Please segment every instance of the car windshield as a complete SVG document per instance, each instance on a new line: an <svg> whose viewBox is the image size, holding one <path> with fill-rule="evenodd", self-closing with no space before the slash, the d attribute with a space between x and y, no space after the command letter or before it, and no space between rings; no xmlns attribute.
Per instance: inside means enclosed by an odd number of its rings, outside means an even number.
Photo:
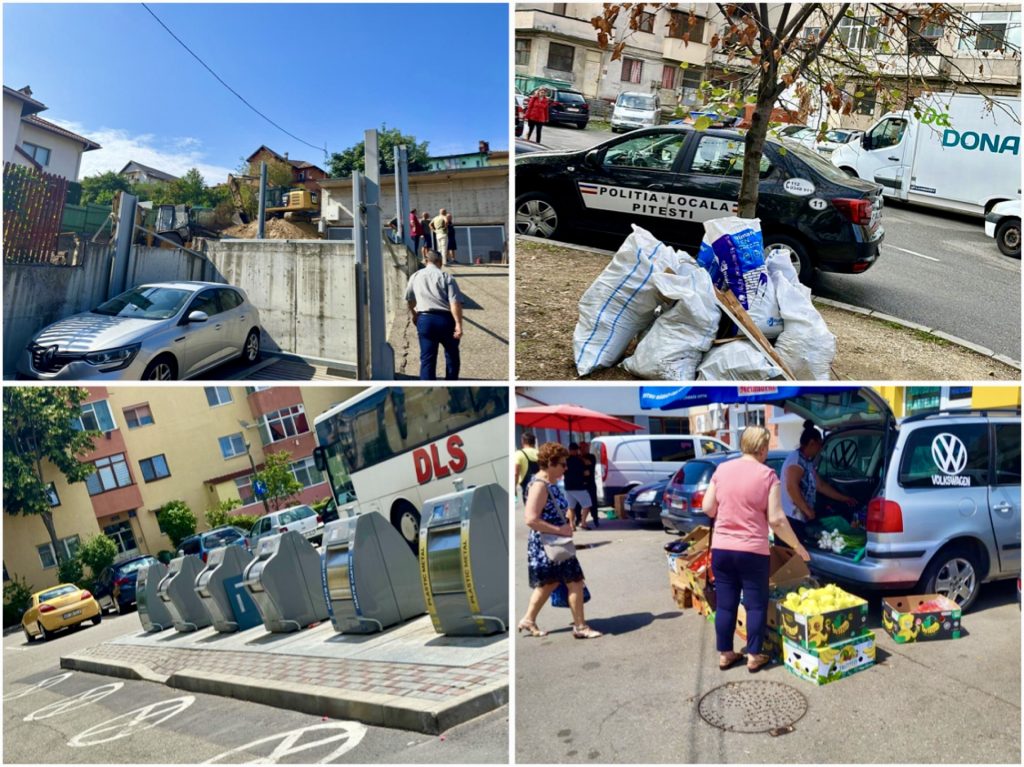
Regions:
<svg viewBox="0 0 1024 767"><path fill-rule="evenodd" d="M132 561L118 567L118 572L123 575L137 571L157 562L155 558L150 557Z"/></svg>
<svg viewBox="0 0 1024 767"><path fill-rule="evenodd" d="M846 143L852 134L849 131L833 130L825 133L825 140L828 141L838 143Z"/></svg>
<svg viewBox="0 0 1024 767"><path fill-rule="evenodd" d="M847 186L851 180L849 176L818 153L800 144L791 142L785 142L784 147L786 151L794 155L807 165L814 171L829 180Z"/></svg>
<svg viewBox="0 0 1024 767"><path fill-rule="evenodd" d="M65 595L73 593L79 590L75 585L65 585L54 589L44 592L39 595L39 601L42 602L49 601Z"/></svg>
<svg viewBox="0 0 1024 767"><path fill-rule="evenodd" d="M198 537L182 542L179 552L186 554L197 554L201 551L200 540Z"/></svg>
<svg viewBox="0 0 1024 767"><path fill-rule="evenodd" d="M576 104L581 104L585 103L585 100L581 93L562 91L557 93L556 100L563 103Z"/></svg>
<svg viewBox="0 0 1024 767"><path fill-rule="evenodd" d="M629 109L648 110L654 109L654 100L652 96L637 94L627 94L619 97L618 106Z"/></svg>
<svg viewBox="0 0 1024 767"><path fill-rule="evenodd" d="M168 319L176 315L191 296L193 292L182 289L148 286L140 286L119 295L101 304L91 311L96 314L129 318L156 320Z"/></svg>
<svg viewBox="0 0 1024 767"><path fill-rule="evenodd" d="M216 531L207 534L203 539L203 543L206 548L215 548L240 538L241 534L232 528Z"/></svg>

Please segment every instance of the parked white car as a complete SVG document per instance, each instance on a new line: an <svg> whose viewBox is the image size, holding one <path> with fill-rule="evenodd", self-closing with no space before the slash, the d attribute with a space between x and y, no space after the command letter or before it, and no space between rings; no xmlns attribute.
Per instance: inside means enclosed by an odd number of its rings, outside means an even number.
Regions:
<svg viewBox="0 0 1024 767"><path fill-rule="evenodd" d="M255 550L258 540L264 537L290 531L297 531L304 535L312 544L319 545L322 541L324 526L323 518L309 506L304 504L294 506L265 515L255 522L249 533L250 546Z"/></svg>
<svg viewBox="0 0 1024 767"><path fill-rule="evenodd" d="M859 139L863 135L863 131L850 129L832 129L827 132L822 140L816 142L815 147L819 153L829 157L833 151L843 145Z"/></svg>
<svg viewBox="0 0 1024 767"><path fill-rule="evenodd" d="M997 203L985 217L985 232L987 236L995 238L997 246L1004 255L1019 258L1021 253L1021 199Z"/></svg>

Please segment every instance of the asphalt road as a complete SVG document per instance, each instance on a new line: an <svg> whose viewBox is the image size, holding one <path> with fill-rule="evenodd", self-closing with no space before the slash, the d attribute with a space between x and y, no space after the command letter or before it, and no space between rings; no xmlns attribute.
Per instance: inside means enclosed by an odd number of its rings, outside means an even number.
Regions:
<svg viewBox="0 0 1024 767"><path fill-rule="evenodd" d="M241 701L200 694L190 694L153 683L127 680L59 669L59 657L139 628L135 612L120 616L106 616L101 624L60 635L50 642L27 645L21 632L3 639L3 763L99 763L122 764L153 763L196 763L214 759L219 763L241 763L260 760L267 763L508 763L508 707L502 708L436 736L327 719ZM33 689L34 685L57 678L53 685Z"/></svg>
<svg viewBox="0 0 1024 767"><path fill-rule="evenodd" d="M644 529L613 519L597 530L578 532L576 544L594 544L579 554L593 598L586 606L588 623L606 634L597 640L575 641L570 634L568 610L544 607L537 623L552 633L547 637L519 639L516 644L515 687L516 719L515 752L519 763L831 763L987 762L1020 764L1021 752L1020 619L1013 581L985 586L976 608L962 618L966 636L959 639L898 646L880 627L877 607L868 624L877 632L877 666L819 688L775 665L752 677L744 667L718 671L713 625L691 610L679 611L670 596L663 544L672 539L660 530ZM728 733L701 720L697 708L702 696L727 682L776 681L805 696L808 709L789 735ZM515 516L516 602L520 616L529 594L525 560L526 532L520 505Z"/></svg>
<svg viewBox="0 0 1024 767"><path fill-rule="evenodd" d="M1021 357L1021 261L1002 256L992 239L985 236L983 220L897 203L887 199L882 218L885 234L881 258L869 271L859 275L819 274L814 294L885 313L953 335L1019 361ZM614 136L611 132L545 126L543 146L553 149L584 149ZM582 236L576 242L615 250L618 241Z"/></svg>

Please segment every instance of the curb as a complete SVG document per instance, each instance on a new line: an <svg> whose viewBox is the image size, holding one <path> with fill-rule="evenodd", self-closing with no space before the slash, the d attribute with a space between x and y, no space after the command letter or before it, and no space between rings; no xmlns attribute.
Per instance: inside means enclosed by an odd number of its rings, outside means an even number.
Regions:
<svg viewBox="0 0 1024 767"><path fill-rule="evenodd" d="M436 735L508 703L510 685L506 682L497 682L448 701L428 701L407 697L360 691L348 691L316 685L280 682L186 669L167 676L158 674L145 665L124 663L112 660L72 655L60 657L61 668L133 680L153 682L185 691L226 697L317 716L355 720L366 724Z"/></svg>
<svg viewBox="0 0 1024 767"><path fill-rule="evenodd" d="M812 295L812 300L817 303L871 318L892 323L908 329L926 333L985 357L987 357L1020 371L1022 367L1021 362L977 344L929 327L874 310L864 308L831 299L817 297ZM539 244L545 244L600 255L609 256L614 255L611 251L525 235L516 235L516 239Z"/></svg>

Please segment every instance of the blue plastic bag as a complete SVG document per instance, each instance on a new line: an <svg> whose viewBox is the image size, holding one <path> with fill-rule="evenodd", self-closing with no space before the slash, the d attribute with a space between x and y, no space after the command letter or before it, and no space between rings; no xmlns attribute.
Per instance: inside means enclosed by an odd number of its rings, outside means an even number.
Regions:
<svg viewBox="0 0 1024 767"><path fill-rule="evenodd" d="M558 585L551 595L551 605L555 607L569 608L568 597L568 589L564 582ZM583 596L584 594L584 604L590 600L590 593L586 585L584 585Z"/></svg>

